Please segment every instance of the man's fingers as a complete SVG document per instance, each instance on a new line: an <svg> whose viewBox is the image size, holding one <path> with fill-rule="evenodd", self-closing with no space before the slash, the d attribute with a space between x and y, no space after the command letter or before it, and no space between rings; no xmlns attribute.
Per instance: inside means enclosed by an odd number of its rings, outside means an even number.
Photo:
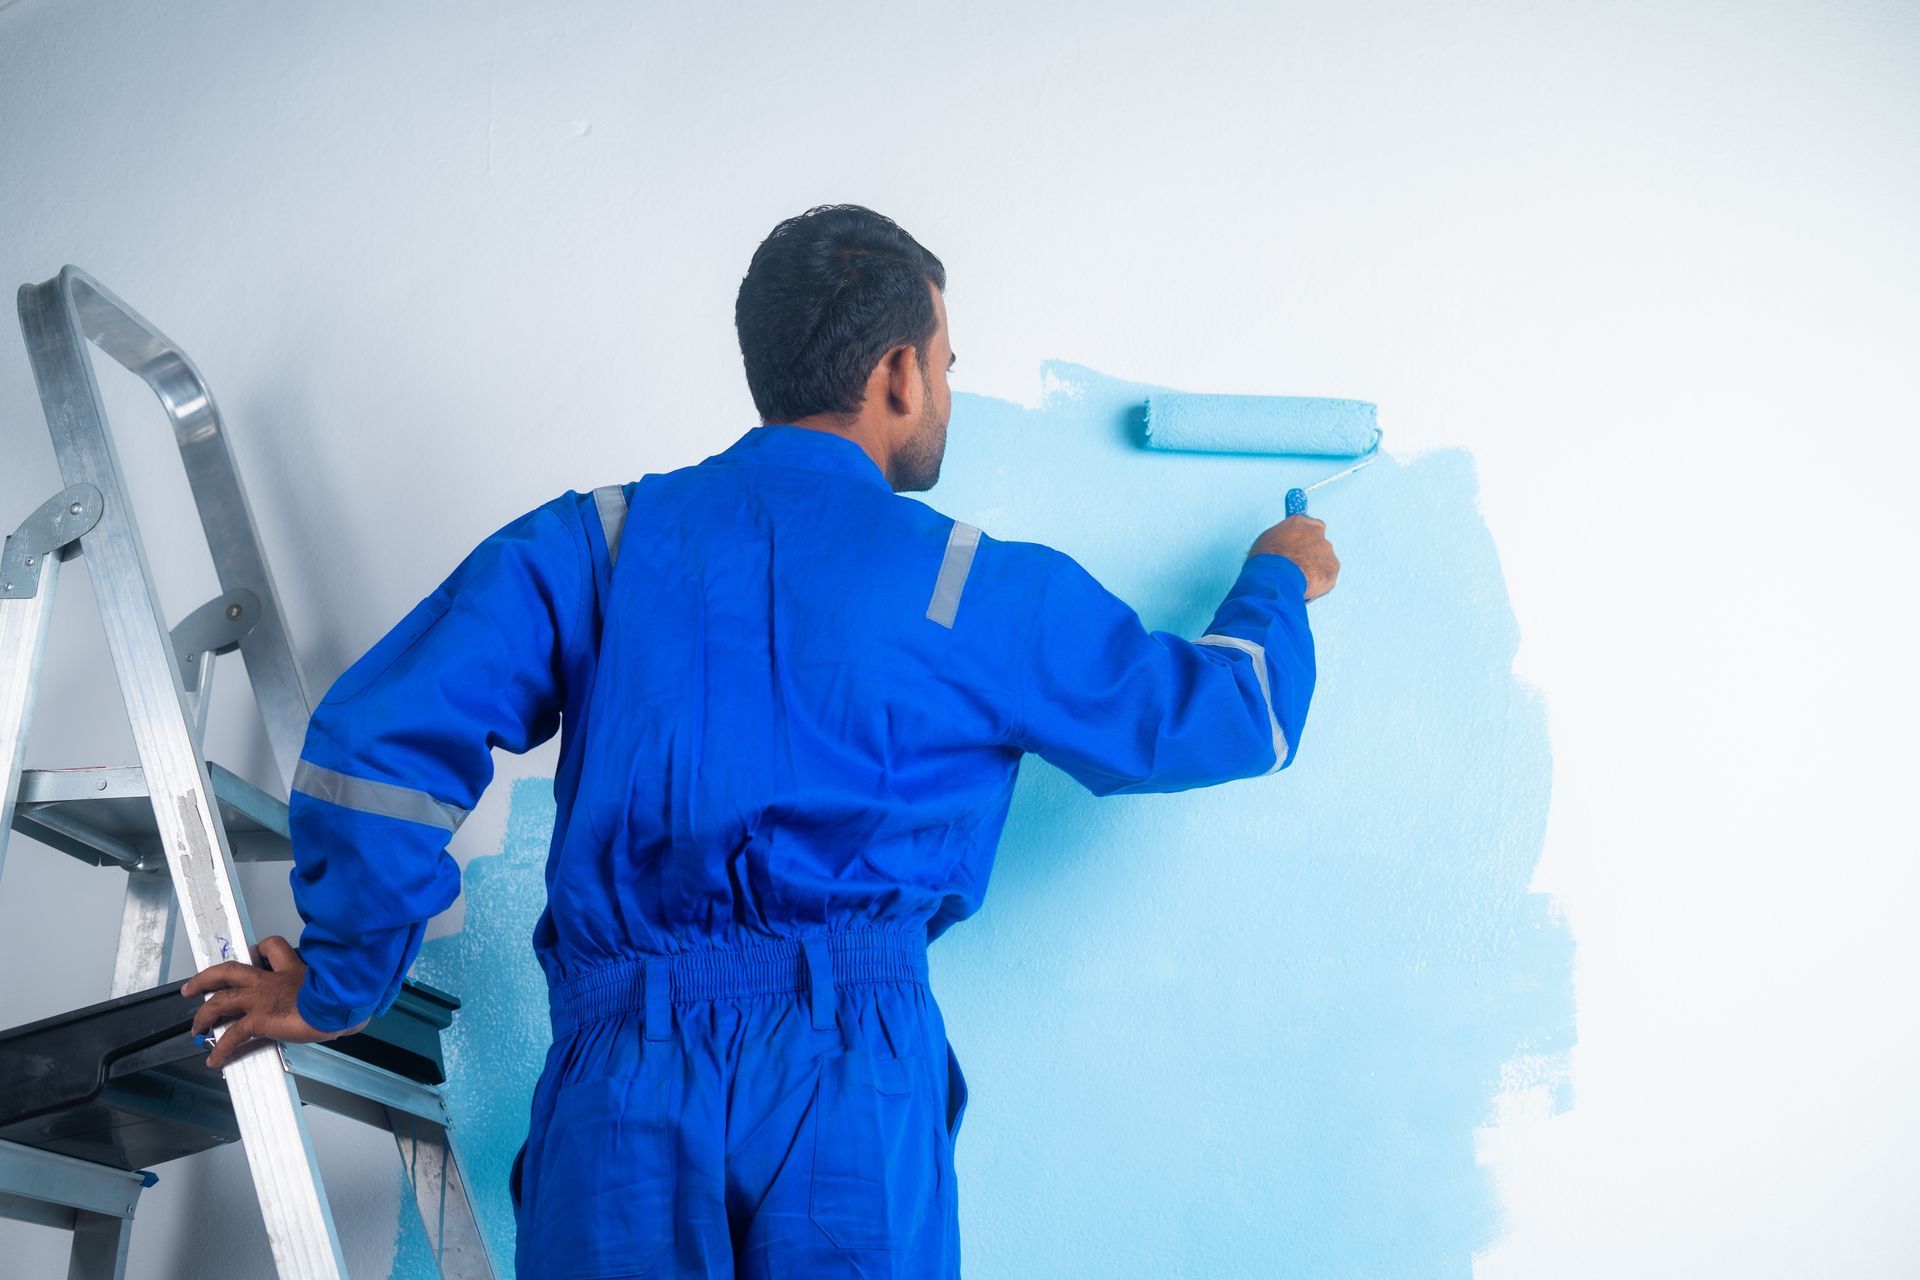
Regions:
<svg viewBox="0 0 1920 1280"><path fill-rule="evenodd" d="M294 949L283 936L273 935L262 939L253 949L257 958L264 957L263 963L269 968L276 971L284 971L298 964L298 956Z"/></svg>
<svg viewBox="0 0 1920 1280"><path fill-rule="evenodd" d="M262 976L259 967L239 961L227 961L206 968L188 979L181 989L182 996L200 995L220 989L249 987L259 982Z"/></svg>
<svg viewBox="0 0 1920 1280"><path fill-rule="evenodd" d="M223 1069L239 1058L263 1050L277 1042L274 1037L254 1032L249 1021L243 1021L232 1025L240 1031L237 1035L233 1029L223 1033L208 1057L208 1065L216 1069Z"/></svg>
<svg viewBox="0 0 1920 1280"><path fill-rule="evenodd" d="M222 1069L241 1053L272 1042L269 1038L259 1036L256 1032L251 1018L247 1017L230 1024L220 1035L206 1061L209 1068Z"/></svg>
<svg viewBox="0 0 1920 1280"><path fill-rule="evenodd" d="M216 1069L224 1067L252 1035L249 1020L244 1017L230 1025L222 1032L206 1060L208 1066Z"/></svg>
<svg viewBox="0 0 1920 1280"><path fill-rule="evenodd" d="M204 1035L221 1022L244 1015L249 1009L248 993L236 990L226 990L215 993L196 1011L192 1020L192 1031L197 1036Z"/></svg>

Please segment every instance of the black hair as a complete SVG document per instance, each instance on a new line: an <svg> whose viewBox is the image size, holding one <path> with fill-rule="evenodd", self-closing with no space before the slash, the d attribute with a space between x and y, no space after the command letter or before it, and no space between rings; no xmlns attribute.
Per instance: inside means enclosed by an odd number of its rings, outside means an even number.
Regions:
<svg viewBox="0 0 1920 1280"><path fill-rule="evenodd" d="M735 321L749 388L764 423L786 423L817 414L858 412L869 376L881 357L893 347L912 343L924 370L937 319L927 285L945 291L944 264L889 218L858 205L829 203L780 222L755 251L736 298Z"/></svg>

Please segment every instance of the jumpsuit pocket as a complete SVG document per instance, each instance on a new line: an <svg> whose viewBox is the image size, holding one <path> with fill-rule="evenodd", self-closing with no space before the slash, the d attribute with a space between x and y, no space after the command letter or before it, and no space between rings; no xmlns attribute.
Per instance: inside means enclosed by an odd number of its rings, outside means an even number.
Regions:
<svg viewBox="0 0 1920 1280"><path fill-rule="evenodd" d="M810 1215L823 1232L841 1249L900 1249L912 1244L938 1195L941 1175L940 1120L924 1057L878 1058L865 1050L848 1050L828 1057L822 1064L815 1095Z"/></svg>
<svg viewBox="0 0 1920 1280"><path fill-rule="evenodd" d="M667 1257L675 1233L676 1132L660 1076L586 1078L558 1088L541 1140L527 1148L521 1182L527 1205L521 1229L532 1236L523 1255L539 1259L539 1274L590 1280L594 1277L640 1275Z"/></svg>

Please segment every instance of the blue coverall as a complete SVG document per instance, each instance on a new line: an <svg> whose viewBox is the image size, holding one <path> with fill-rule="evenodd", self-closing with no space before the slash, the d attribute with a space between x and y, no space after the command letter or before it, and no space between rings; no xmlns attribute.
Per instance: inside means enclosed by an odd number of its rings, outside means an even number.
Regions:
<svg viewBox="0 0 1920 1280"><path fill-rule="evenodd" d="M455 900L461 876L445 845L493 777L492 747L523 753L562 730L545 907L532 941L549 983L553 1035L513 1178L519 1276L953 1277L960 1271L952 1147L967 1093L926 980L925 944L979 907L1023 752L1037 752L1098 794L1181 790L1278 770L1294 758L1315 676L1301 570L1277 554L1251 555L1201 638L1146 631L1137 614L1065 554L1039 544L998 540L891 490L879 467L851 439L784 423L758 427L699 465L549 501L491 534L331 687L311 718L291 798L294 900L305 923L299 1012L317 1029L345 1028L389 1007L422 942L426 921Z"/></svg>

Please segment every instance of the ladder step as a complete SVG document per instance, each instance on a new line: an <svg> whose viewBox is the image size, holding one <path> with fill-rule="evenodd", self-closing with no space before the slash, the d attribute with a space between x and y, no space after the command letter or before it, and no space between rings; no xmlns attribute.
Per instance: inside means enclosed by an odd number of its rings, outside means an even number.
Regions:
<svg viewBox="0 0 1920 1280"><path fill-rule="evenodd" d="M239 1134L222 1074L205 1066L205 1051L194 1044L190 1023L199 1003L180 997L180 981L0 1032L0 1139L125 1171L140 1169L236 1140ZM359 1033L319 1045L283 1045L290 1070L300 1079L303 1100L391 1129L388 1109L445 1124L447 1117L436 1087L445 1079L440 1037L460 1002L443 991L409 980L393 1006Z"/></svg>
<svg viewBox="0 0 1920 1280"><path fill-rule="evenodd" d="M89 864L145 870L166 865L143 767L135 764L57 769L23 769L12 829ZM206 766L234 861L290 861L287 803L266 792L210 759Z"/></svg>
<svg viewBox="0 0 1920 1280"><path fill-rule="evenodd" d="M132 1218L141 1191L156 1180L146 1171L121 1171L0 1140L0 1215L71 1231L76 1225L75 1212L109 1217Z"/></svg>

